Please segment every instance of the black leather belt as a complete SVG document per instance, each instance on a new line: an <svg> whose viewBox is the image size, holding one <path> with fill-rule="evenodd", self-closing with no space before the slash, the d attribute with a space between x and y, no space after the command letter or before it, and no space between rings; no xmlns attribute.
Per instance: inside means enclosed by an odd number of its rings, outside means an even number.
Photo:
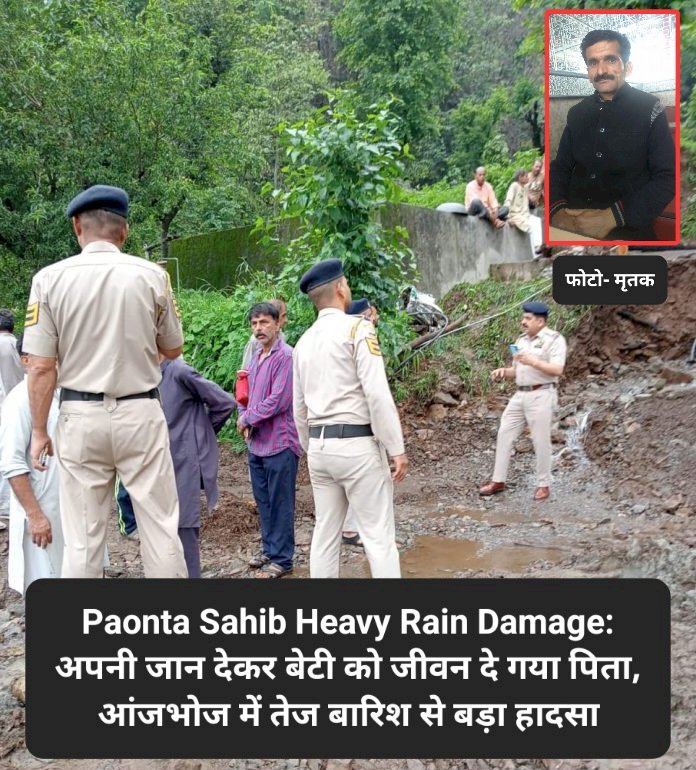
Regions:
<svg viewBox="0 0 696 770"><path fill-rule="evenodd" d="M73 390L68 388L61 388L60 402L67 401L103 401L105 393L91 393ZM157 387L149 391L115 398L118 401L147 398L150 399L159 399L159 391Z"/></svg>
<svg viewBox="0 0 696 770"><path fill-rule="evenodd" d="M349 438L369 436L374 435L372 430L371 425L341 424L337 425L330 425L310 426L309 433L310 438L318 438L322 437L322 430L324 438Z"/></svg>
<svg viewBox="0 0 696 770"><path fill-rule="evenodd" d="M526 392L546 388L555 388L557 384L553 383L546 383L542 384L539 384L523 386L518 386L517 390Z"/></svg>

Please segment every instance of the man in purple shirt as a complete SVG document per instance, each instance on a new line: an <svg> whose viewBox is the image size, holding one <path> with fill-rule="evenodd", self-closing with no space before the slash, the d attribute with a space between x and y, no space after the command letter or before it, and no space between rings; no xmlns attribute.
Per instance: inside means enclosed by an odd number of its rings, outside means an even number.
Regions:
<svg viewBox="0 0 696 770"><path fill-rule="evenodd" d="M301 449L293 417L292 348L280 338L280 318L278 309L272 304L265 302L254 305L248 314L252 333L261 346L253 355L249 368L249 400L246 407L239 406L238 430L247 440L249 465L253 492L259 510L262 541L262 551L248 563L259 569L259 577L278 578L292 571L294 538L295 489L297 470Z"/></svg>

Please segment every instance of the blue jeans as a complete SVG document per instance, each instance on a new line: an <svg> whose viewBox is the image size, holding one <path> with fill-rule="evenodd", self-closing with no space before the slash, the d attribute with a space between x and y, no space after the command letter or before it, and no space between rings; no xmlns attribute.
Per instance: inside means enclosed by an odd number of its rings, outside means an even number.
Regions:
<svg viewBox="0 0 696 770"><path fill-rule="evenodd" d="M260 522L263 552L268 556L271 562L286 570L292 567L295 541L294 536L295 490L298 462L298 458L289 448L274 455L268 456L259 456L249 452L248 457L253 493L260 515Z"/></svg>
<svg viewBox="0 0 696 770"><path fill-rule="evenodd" d="M130 497L119 477L116 486L116 498L119 532L124 535L129 535L137 529L137 524L132 503Z"/></svg>

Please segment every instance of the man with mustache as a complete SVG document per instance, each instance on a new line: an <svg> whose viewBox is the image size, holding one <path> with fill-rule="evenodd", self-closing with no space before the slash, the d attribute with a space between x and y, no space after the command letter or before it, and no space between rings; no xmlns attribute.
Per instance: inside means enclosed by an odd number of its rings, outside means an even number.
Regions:
<svg viewBox="0 0 696 770"><path fill-rule="evenodd" d="M480 496L491 496L505 490L509 461L514 443L524 428L525 424L529 427L536 457L537 484L533 497L536 501L546 500L550 495L551 473L551 427L554 412L557 406L557 383L564 370L566 358L566 341L560 333L547 327L549 307L542 302L528 301L522 305L521 326L523 333L511 348L513 366L497 368L491 372L492 382L500 382L506 379L514 379L517 387L501 418L496 447L495 464L492 479L479 489Z"/></svg>
<svg viewBox="0 0 696 770"><path fill-rule="evenodd" d="M657 239L651 224L675 195L675 149L663 105L655 96L633 88L625 81L632 71L629 40L622 34L612 30L593 30L582 39L581 50L595 94L584 99L568 111L567 120L555 160L550 164L550 216L552 225L599 240L649 241Z"/></svg>
<svg viewBox="0 0 696 770"><path fill-rule="evenodd" d="M262 302L253 306L249 312L251 330L260 347L252 356L249 366L249 399L246 407L239 406L238 430L247 441L249 466L253 492L259 512L262 541L262 549L248 564L259 569L258 577L278 578L292 571L294 550L295 483L301 449L293 417L293 349L280 337L280 312L272 303Z"/></svg>

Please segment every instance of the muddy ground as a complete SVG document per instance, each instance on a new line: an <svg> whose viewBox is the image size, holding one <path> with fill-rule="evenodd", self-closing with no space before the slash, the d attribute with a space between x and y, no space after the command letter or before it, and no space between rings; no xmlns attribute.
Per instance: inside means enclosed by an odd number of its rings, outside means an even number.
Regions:
<svg viewBox="0 0 696 770"><path fill-rule="evenodd" d="M411 465L410 474L396 491L397 533L404 577L657 577L666 582L672 593L672 745L666 756L653 760L484 760L468 759L356 760L314 759L272 760L36 760L25 750L21 678L23 670L23 604L0 577L0 768L67 770L207 770L260 768L264 770L306 767L315 770L389 770L484 770L488 768L578 770L690 770L696 766L696 497L694 490L696 405L696 367L685 362L696 333L696 261L678 260L670 270L670 295L667 304L652 308L596 308L572 340L568 377L561 390L559 422L553 433L555 454L553 495L546 503L533 503L533 454L528 436L518 440L507 493L488 499L479 498L477 488L491 473L498 419L511 390L504 385L484 399L458 398L459 406L408 404L402 415ZM223 446L220 478L221 500L217 510L206 518L201 536L204 577L247 577L246 560L258 546L257 520L244 459ZM299 477L295 579L306 577L314 508L305 467ZM119 537L114 528L110 538L113 577L140 576L138 544ZM369 577L362 549L344 548L341 574L352 577ZM1 569L6 570L7 532L0 532ZM456 394L458 385L443 373L443 387ZM617 315L617 310L629 311L633 318Z"/></svg>

